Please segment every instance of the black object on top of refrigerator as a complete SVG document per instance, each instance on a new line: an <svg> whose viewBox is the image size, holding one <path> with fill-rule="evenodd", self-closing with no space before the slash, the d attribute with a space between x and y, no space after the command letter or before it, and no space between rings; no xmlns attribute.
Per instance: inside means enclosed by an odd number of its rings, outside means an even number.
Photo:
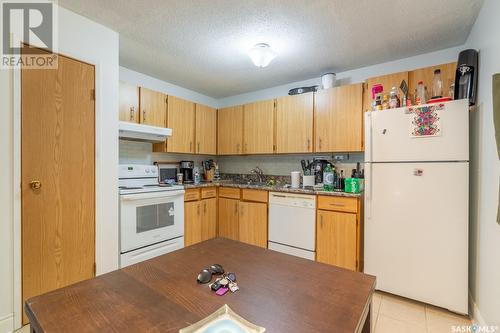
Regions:
<svg viewBox="0 0 500 333"><path fill-rule="evenodd" d="M475 105L477 92L478 68L478 51L471 49L466 49L468 50L461 51L458 58L455 81L454 99L469 99L469 106Z"/></svg>

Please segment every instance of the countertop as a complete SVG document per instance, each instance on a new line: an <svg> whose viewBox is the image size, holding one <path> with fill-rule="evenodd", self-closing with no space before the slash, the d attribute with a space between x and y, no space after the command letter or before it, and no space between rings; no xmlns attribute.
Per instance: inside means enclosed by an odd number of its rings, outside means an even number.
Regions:
<svg viewBox="0 0 500 333"><path fill-rule="evenodd" d="M26 303L26 312L30 320L32 332L175 332L200 320L226 304L238 314L253 323L266 328L266 332L312 333L319 332L355 333L370 332L370 306L375 285L375 277L234 241L218 238L199 243L158 257L29 299ZM222 265L226 271L235 272L240 290L220 297L215 295L207 286L196 283L196 277L200 270L215 262Z"/></svg>
<svg viewBox="0 0 500 333"><path fill-rule="evenodd" d="M254 189L270 191L279 192L295 193L304 194L321 195L332 196L349 197L360 198L362 195L362 193L357 194L342 192L333 192L321 190L298 188L292 188L281 185L269 186L270 185L248 184L236 183L230 180L220 180L222 181L207 182L203 182L199 184L183 184L185 189L189 189L207 187L226 187L246 189Z"/></svg>

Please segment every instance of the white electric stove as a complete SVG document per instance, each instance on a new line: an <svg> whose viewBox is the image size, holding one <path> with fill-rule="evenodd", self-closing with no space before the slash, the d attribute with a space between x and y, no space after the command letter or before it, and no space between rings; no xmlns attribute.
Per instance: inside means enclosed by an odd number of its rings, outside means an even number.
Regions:
<svg viewBox="0 0 500 333"><path fill-rule="evenodd" d="M182 248L184 244L184 188L178 185L162 184L158 183L158 170L156 166L127 164L119 166L120 221L120 267L124 267Z"/></svg>

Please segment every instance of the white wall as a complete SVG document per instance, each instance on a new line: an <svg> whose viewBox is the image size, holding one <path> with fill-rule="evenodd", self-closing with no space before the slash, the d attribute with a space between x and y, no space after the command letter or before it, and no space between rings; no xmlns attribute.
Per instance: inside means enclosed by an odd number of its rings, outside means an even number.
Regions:
<svg viewBox="0 0 500 333"><path fill-rule="evenodd" d="M59 53L96 65L96 241L96 262L98 275L118 268L118 204L117 181L118 147L118 117L119 41L117 33L105 27L73 13L63 8L59 8L58 16L59 22ZM14 160L21 156L14 156L13 149L15 143L20 141L14 137L20 133L13 129L12 119L19 110L19 101L14 100L15 92L20 87L6 86L13 72L2 70L0 77L1 86L0 95L2 110L7 111L1 116L5 121L0 122L1 173L0 202L1 221L0 228L0 293L0 332L7 332L20 325L20 276L20 264L13 261L13 252L20 253L19 240L12 233L13 228L20 230L19 225L20 221L12 217L12 209L19 209L19 193L13 193L12 172ZM16 311L15 326L12 318Z"/></svg>
<svg viewBox="0 0 500 333"><path fill-rule="evenodd" d="M185 88L152 77L120 66L119 76L121 81L127 82L135 85L140 86L170 95L189 100L193 102L206 105L217 109L218 105L217 99L207 96Z"/></svg>
<svg viewBox="0 0 500 333"><path fill-rule="evenodd" d="M401 71L405 71L439 64L457 61L459 51L464 47L453 47L434 52L384 63L365 67L348 71L337 73L337 79L339 85L362 82L367 78ZM307 80L295 82L267 89L224 98L218 100L219 107L225 107L247 103L259 100L270 99L275 97L284 96L288 94L289 89L299 87L316 85L320 85L320 78L316 78Z"/></svg>
<svg viewBox="0 0 500 333"><path fill-rule="evenodd" d="M12 109L12 100L7 92L11 91L12 82L12 78L9 72L4 70L0 70L0 110L2 110L2 121L0 121L0 218L0 332L6 332L13 329L13 222L13 184L12 145L13 123L12 112L6 112Z"/></svg>
<svg viewBox="0 0 500 333"><path fill-rule="evenodd" d="M477 307L475 315L486 324L500 326L500 227L496 222L499 186L500 166L497 151L493 121L492 94L492 75L500 72L500 21L498 17L500 10L500 0L487 0L484 4L466 43L466 47L478 49L480 53L479 61L478 106L477 110L471 114L471 154L470 183L471 187L470 228L470 291Z"/></svg>

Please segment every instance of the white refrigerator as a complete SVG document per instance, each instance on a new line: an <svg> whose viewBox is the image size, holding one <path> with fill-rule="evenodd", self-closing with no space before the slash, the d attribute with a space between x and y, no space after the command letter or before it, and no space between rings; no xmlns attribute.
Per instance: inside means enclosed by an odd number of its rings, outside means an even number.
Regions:
<svg viewBox="0 0 500 333"><path fill-rule="evenodd" d="M459 99L436 106L429 118L430 109L411 110L403 108L365 113L365 200L364 273L376 275L377 281L376 289L442 307L458 313L468 314L468 218L469 116L468 101Z"/></svg>

